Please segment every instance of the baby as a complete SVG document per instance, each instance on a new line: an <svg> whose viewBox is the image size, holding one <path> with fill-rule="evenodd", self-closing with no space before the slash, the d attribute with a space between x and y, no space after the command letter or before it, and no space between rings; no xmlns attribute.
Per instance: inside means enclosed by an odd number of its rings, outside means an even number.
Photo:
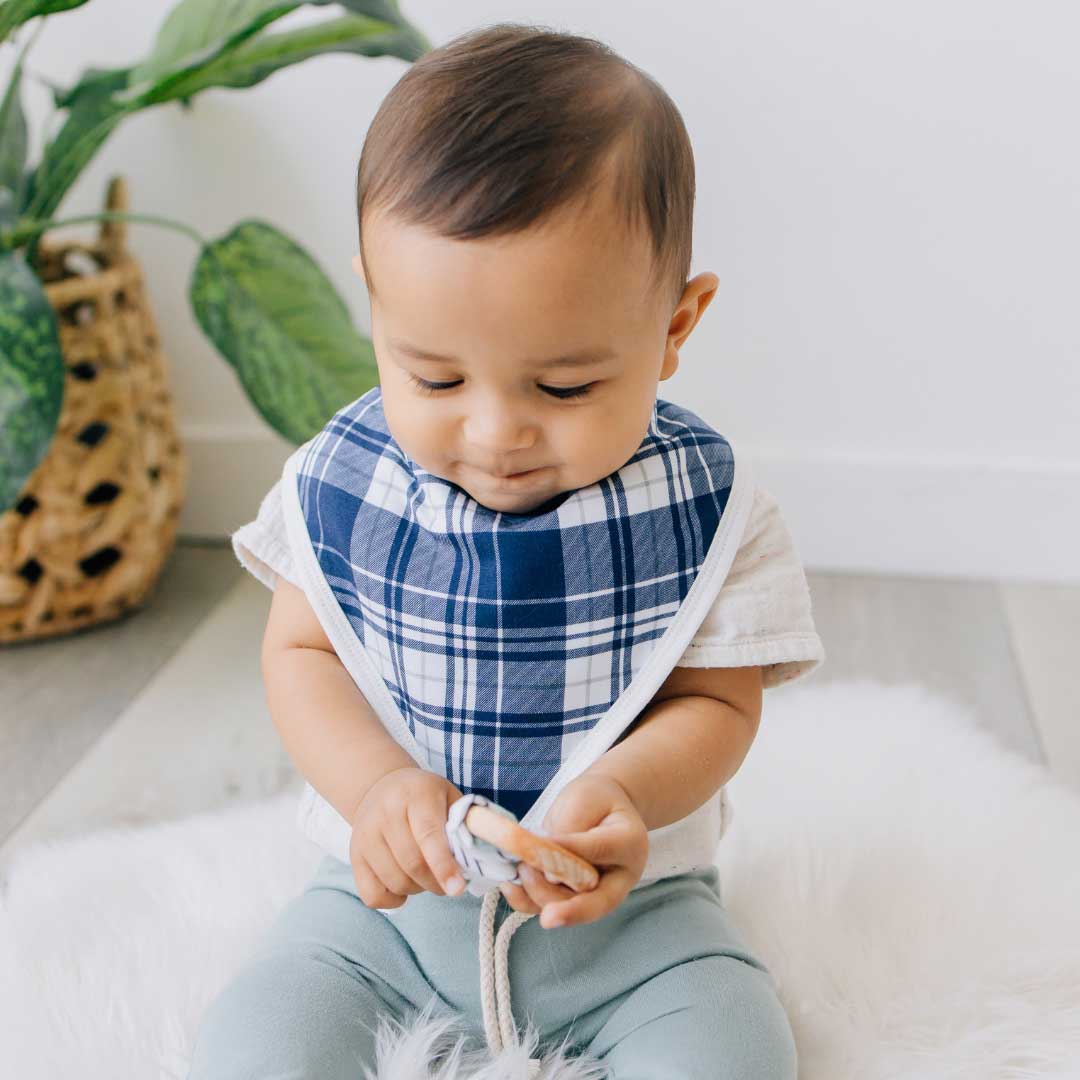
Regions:
<svg viewBox="0 0 1080 1080"><path fill-rule="evenodd" d="M774 500L756 486L732 444L692 411L656 397L719 285L712 272L689 277L694 193L693 153L677 108L652 79L592 38L504 23L462 36L413 63L383 102L364 141L356 185L361 245L353 265L368 289L379 385L339 410L322 431L294 452L254 520L233 535L238 558L274 592L261 655L270 712L286 749L307 781L299 824L326 853L312 882L282 911L264 943L208 1010L199 1033L190 1080L357 1079L374 1064L380 1019L453 1018L497 1054L528 1028L528 1049L558 1042L582 1077L785 1079L797 1075L793 1035L772 979L723 906L714 855L730 815L724 787L743 762L758 729L763 689L808 673L823 659L803 571ZM521 863L483 874L454 852L463 809L487 800L596 865L599 884L580 894Z"/></svg>

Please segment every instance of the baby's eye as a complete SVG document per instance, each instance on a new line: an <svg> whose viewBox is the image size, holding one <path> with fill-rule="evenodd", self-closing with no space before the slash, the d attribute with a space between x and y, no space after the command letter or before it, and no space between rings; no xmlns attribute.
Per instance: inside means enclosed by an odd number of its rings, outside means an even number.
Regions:
<svg viewBox="0 0 1080 1080"><path fill-rule="evenodd" d="M427 393L433 393L451 388L459 384L461 380L446 382L431 382L409 372L410 381L421 391Z"/></svg>
<svg viewBox="0 0 1080 1080"><path fill-rule="evenodd" d="M586 395L594 384L590 383L574 387L557 387L541 386L540 388L545 392L553 396L560 398L568 398Z"/></svg>

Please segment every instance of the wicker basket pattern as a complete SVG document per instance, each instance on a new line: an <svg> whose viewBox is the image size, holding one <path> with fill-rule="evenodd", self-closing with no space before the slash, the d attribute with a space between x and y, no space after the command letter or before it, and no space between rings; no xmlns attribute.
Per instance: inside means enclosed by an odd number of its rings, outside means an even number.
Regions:
<svg viewBox="0 0 1080 1080"><path fill-rule="evenodd" d="M125 248L125 226L111 221L102 226L97 243L40 244L37 271L57 317L66 373L61 413L51 447L28 480L15 507L0 515L0 644L58 635L115 619L146 599L173 547L186 484L186 462L176 425L168 382L168 363L160 347L155 320L144 291L140 267ZM74 251L95 259L100 269L84 276L65 276ZM106 203L110 209L126 209L127 197L122 177L111 180Z"/></svg>

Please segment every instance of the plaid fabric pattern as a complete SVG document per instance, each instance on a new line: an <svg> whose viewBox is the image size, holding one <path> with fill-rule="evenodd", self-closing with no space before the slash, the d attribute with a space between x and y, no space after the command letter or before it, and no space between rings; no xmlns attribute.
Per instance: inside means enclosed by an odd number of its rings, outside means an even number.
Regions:
<svg viewBox="0 0 1080 1080"><path fill-rule="evenodd" d="M381 389L376 387L338 412L302 451L298 472L299 497L314 552L334 595L385 683L431 768L466 792L478 792L522 818L578 743L621 695L650 654L692 585L723 514L734 477L730 443L690 411L658 399L641 446L620 470L587 487L563 493L528 514L508 514L484 507L455 484L428 473L407 457L388 431L381 405Z"/></svg>

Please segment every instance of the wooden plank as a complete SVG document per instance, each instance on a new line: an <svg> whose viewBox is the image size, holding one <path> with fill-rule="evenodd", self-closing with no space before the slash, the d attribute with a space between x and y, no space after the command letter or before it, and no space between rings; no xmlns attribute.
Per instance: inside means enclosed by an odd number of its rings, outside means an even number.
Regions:
<svg viewBox="0 0 1080 1080"><path fill-rule="evenodd" d="M1045 756L1032 720L1024 688L1013 654L1003 605L994 583L818 573L809 574L814 617L828 657L811 679L872 678L887 684L910 682L921 684L969 708L977 720L1009 746L1033 760L1045 763Z"/></svg>
<svg viewBox="0 0 1080 1080"><path fill-rule="evenodd" d="M1045 749L1051 770L1064 781L1080 790L1080 663L1076 654L1080 641L1080 588L1043 585L1005 585L1001 589L1015 652L1033 711L1035 723Z"/></svg>
<svg viewBox="0 0 1080 1080"><path fill-rule="evenodd" d="M244 571L226 545L179 545L173 551L145 607L114 623L91 628L70 636L0 648L0 837L7 836L94 744Z"/></svg>
<svg viewBox="0 0 1080 1080"><path fill-rule="evenodd" d="M264 586L245 574L69 773L0 848L0 856L26 844L116 824L134 824L171 819L220 807L229 801L251 799L277 792L290 782L302 783L268 715L259 662L261 639L271 594Z"/></svg>

